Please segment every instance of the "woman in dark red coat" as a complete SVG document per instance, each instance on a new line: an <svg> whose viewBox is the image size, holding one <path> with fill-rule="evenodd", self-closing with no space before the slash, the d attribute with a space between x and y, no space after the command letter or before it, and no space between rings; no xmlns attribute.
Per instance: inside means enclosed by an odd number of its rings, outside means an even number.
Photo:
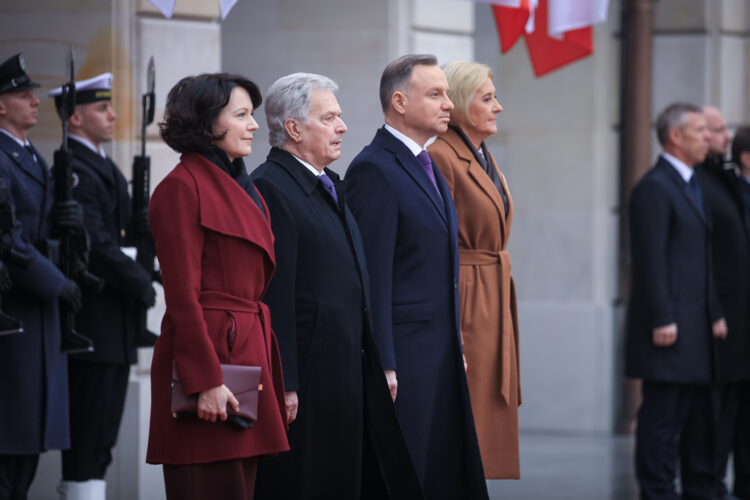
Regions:
<svg viewBox="0 0 750 500"><path fill-rule="evenodd" d="M170 92L160 133L167 144L182 154L180 162L154 190L149 216L163 277L167 308L152 362L152 406L147 462L164 465L165 487L169 499L252 499L258 457L288 451L282 370L267 307L260 302L274 269L273 238L269 224L267 207L246 174L242 158L250 153L253 134L258 127L251 114L262 102L256 84L236 75L206 74L182 79ZM220 364L260 366L262 371L257 420L250 430L236 430L227 420L227 405L237 408L237 400L224 384ZM173 363L187 394L198 394L198 416L174 418L170 412L170 387Z"/></svg>

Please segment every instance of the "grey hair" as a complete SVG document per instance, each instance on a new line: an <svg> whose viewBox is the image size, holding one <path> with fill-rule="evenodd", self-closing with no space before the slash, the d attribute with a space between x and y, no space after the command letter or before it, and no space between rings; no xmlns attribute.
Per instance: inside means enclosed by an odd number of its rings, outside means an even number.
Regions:
<svg viewBox="0 0 750 500"><path fill-rule="evenodd" d="M688 113L696 113L703 114L703 109L699 106L691 103L677 102L669 105L658 115L656 123L656 132L659 143L663 146L668 143L669 135L669 131L674 128L682 129L686 123L685 115Z"/></svg>
<svg viewBox="0 0 750 500"><path fill-rule="evenodd" d="M392 95L397 91L402 90L408 90L411 80L414 67L418 65L437 66L437 60L435 56L430 54L408 54L398 58L387 65L382 74L380 84L379 95L383 111L386 112L389 108Z"/></svg>
<svg viewBox="0 0 750 500"><path fill-rule="evenodd" d="M265 103L265 111L269 133L269 144L274 147L282 148L289 138L285 128L284 121L290 118L306 123L311 109L311 95L313 90L336 92L339 87L334 81L327 77L321 75L309 73L294 73L280 78L273 83L266 94Z"/></svg>

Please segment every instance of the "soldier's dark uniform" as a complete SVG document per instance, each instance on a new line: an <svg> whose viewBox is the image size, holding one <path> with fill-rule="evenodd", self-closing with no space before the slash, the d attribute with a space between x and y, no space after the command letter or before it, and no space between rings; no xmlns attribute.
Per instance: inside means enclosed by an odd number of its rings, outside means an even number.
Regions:
<svg viewBox="0 0 750 500"><path fill-rule="evenodd" d="M39 453L52 449L66 449L69 445L67 362L61 348L58 301L68 281L58 268L35 248L34 244L50 235L50 214L53 202L53 185L48 166L37 150L29 143L0 128L0 172L9 190L18 222L14 235L15 249L31 258L26 270L10 267L13 289L2 298L4 312L23 321L24 333L0 337L0 498L24 498L35 472ZM31 81L24 71L22 58L19 53L0 65L0 94L25 91L39 86Z"/></svg>
<svg viewBox="0 0 750 500"><path fill-rule="evenodd" d="M72 167L74 180L73 195L83 208L85 227L90 239L89 270L104 280L103 292L97 294L83 289L83 306L76 316L76 330L94 341L95 352L71 355L69 362L69 385L71 397L71 449L63 453L63 489L90 487L69 482L99 482L94 491L105 488L102 479L111 460L111 449L115 444L123 411L130 365L137 361L135 338L134 309L137 303L153 304L153 290L150 277L143 268L122 251L121 247L130 244L132 223L131 204L125 177L111 160L93 149L92 145L71 134L69 144L73 156ZM76 105L111 99L110 75L106 74L76 85Z"/></svg>

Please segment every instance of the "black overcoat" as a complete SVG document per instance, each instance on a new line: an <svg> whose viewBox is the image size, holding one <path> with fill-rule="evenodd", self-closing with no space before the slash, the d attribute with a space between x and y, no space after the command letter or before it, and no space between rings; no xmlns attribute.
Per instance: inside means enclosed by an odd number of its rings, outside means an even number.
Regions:
<svg viewBox="0 0 750 500"><path fill-rule="evenodd" d="M274 236L277 267L264 300L270 308L273 328L280 346L286 390L298 392L299 408L297 419L290 426L288 435L291 451L260 465L256 493L258 499L337 498L360 499L361 470L366 448L372 445L383 473L382 477L393 498L421 498L421 492L401 434L370 329L368 284L362 244L355 220L345 203L345 185L332 170L325 171L334 180L339 200L337 206L318 178L287 152L273 147L266 160L251 175L268 206Z"/></svg>
<svg viewBox="0 0 750 500"><path fill-rule="evenodd" d="M120 247L128 244L131 230L131 203L127 188L127 182L118 168L109 158L104 158L73 138L69 143L73 156L74 189L73 196L82 206L84 213L84 224L90 239L89 270L104 280L104 290L98 294L84 288L83 306L75 318L76 329L94 341L95 352L76 355L76 359L117 364L133 364L136 360L134 310L136 301L144 301L150 292L151 284L150 276L140 265L121 251Z"/></svg>
<svg viewBox="0 0 750 500"><path fill-rule="evenodd" d="M68 391L67 382L67 357L61 353L58 299L65 282L65 277L58 268L34 247L34 243L50 236L49 214L53 201L52 179L47 164L36 150L36 164L31 153L0 131L0 171L10 192L18 222L14 237L16 249L30 257L32 262L25 271L9 265L14 288L2 298L2 306L5 313L23 321L24 333L0 336L0 454L35 454L48 449L64 449L69 447Z"/></svg>
<svg viewBox="0 0 750 500"><path fill-rule="evenodd" d="M633 189L630 201L630 225L632 268L631 297L627 315L626 338L626 375L653 381L677 383L709 383L712 379L712 335L711 324L722 316L711 273L710 214L705 208L699 208L689 192L690 188L673 166L662 157ZM652 329L676 322L678 330L676 343L665 347L656 347L652 341Z"/></svg>
<svg viewBox="0 0 750 500"><path fill-rule="evenodd" d="M716 383L733 383L750 378L750 335L748 317L750 313L750 222L746 215L739 182L743 182L728 163L725 168L720 164L708 161L696 168L697 179L702 189L703 198L710 210L712 221L712 231L711 236L714 278L721 308L728 326L728 338L713 340L716 368Z"/></svg>
<svg viewBox="0 0 750 500"><path fill-rule="evenodd" d="M385 368L397 370L398 385L396 403L397 415L426 496L430 499L480 499L488 497L463 363L459 328L459 262L457 241L458 227L455 207L448 187L440 171L432 164L439 193L412 152L386 129L380 128L371 143L358 154L347 170L348 202L361 230L371 279L372 313L377 345Z"/></svg>

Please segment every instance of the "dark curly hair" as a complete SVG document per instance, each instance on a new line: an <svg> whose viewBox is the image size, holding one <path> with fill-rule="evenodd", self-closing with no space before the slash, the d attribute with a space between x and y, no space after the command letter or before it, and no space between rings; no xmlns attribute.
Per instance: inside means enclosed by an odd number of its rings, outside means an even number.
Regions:
<svg viewBox="0 0 750 500"><path fill-rule="evenodd" d="M262 104L261 94L256 84L242 76L225 73L206 73L181 79L170 91L167 97L163 122L159 123L160 134L162 138L171 148L180 153L195 152L210 149L215 141L221 140L226 133L217 136L213 134L213 126L223 108L228 104L232 89L237 86L244 88L250 96L254 110Z"/></svg>

